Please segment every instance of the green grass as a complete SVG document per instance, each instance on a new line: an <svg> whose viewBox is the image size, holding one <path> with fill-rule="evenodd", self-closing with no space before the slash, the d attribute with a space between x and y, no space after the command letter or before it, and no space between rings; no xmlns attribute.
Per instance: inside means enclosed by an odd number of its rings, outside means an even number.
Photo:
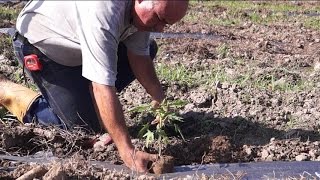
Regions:
<svg viewBox="0 0 320 180"><path fill-rule="evenodd" d="M238 25L245 22L250 21L257 24L265 24L289 22L295 22L298 16L290 16L286 13L291 12L297 12L301 13L314 12L320 12L320 6L312 6L307 8L302 6L299 6L289 2L278 3L274 2L260 2L238 1L207 1L203 2L191 1L191 8L197 6L202 5L201 10L204 13L199 13L195 11L190 10L184 19L187 22L194 23L201 22L213 26L233 26ZM310 28L319 29L319 17L310 17L302 15L303 18L299 18L299 21L303 22L306 26ZM224 8L223 12L215 16L210 12L217 7Z"/></svg>
<svg viewBox="0 0 320 180"><path fill-rule="evenodd" d="M201 4L207 9L211 9L216 6L227 8L229 11L234 12L245 10L258 10L267 9L272 11L285 12L290 12L301 11L305 12L306 10L304 7L293 4L294 3L286 2L281 3L269 2L265 1L263 2L255 1L257 2L247 1L237 1L231 0L229 1L219 0L217 1L207 1L203 2L191 1L191 6L196 6L200 4ZM308 7L307 11L310 12L319 12L320 10L320 6L311 6L313 7Z"/></svg>
<svg viewBox="0 0 320 180"><path fill-rule="evenodd" d="M0 22L4 20L13 21L15 21L20 11L20 10L15 9L7 7L1 6L0 7Z"/></svg>
<svg viewBox="0 0 320 180"><path fill-rule="evenodd" d="M192 84L195 78L197 78L192 72L191 70L190 70L186 67L182 65L177 65L173 67L168 66L163 64L158 64L157 69L157 73L160 78L165 79L169 81L176 81L180 83Z"/></svg>
<svg viewBox="0 0 320 180"><path fill-rule="evenodd" d="M286 19L288 19L288 17L283 14L279 13L273 13L269 15L265 16L260 16L262 15L256 12L253 12L248 14L249 18L250 21L258 24L267 24L272 23L281 22Z"/></svg>
<svg viewBox="0 0 320 180"><path fill-rule="evenodd" d="M3 54L6 58L11 59L15 58L14 57L13 49L11 39L9 36L1 35L0 36L0 54Z"/></svg>
<svg viewBox="0 0 320 180"><path fill-rule="evenodd" d="M311 17L313 18L309 18L304 21L304 25L309 28L320 30L320 18L318 17Z"/></svg>
<svg viewBox="0 0 320 180"><path fill-rule="evenodd" d="M219 81L219 82L223 82L230 81L230 76L229 78L226 72L225 72L220 68L219 67L211 69L207 69L199 71L194 70L183 65L177 65L171 66L163 64L161 64L156 67L158 76L161 78L159 79L164 79L171 82L177 82L181 84L187 84L188 86L201 85L205 85L203 84L209 85L213 84Z"/></svg>
<svg viewBox="0 0 320 180"><path fill-rule="evenodd" d="M223 83L236 84L242 87L249 87L274 91L287 92L297 92L309 89L313 87L315 84L306 80L297 80L294 82L287 80L285 75L282 79L276 79L276 71L260 75L254 78L253 75L255 70L250 70L250 68L246 71L239 73L235 75L231 75L226 72L224 67L216 67L199 70L192 69L180 64L178 65L171 66L163 64L158 64L158 66L156 67L159 78L171 82L176 82L180 84L185 84L191 87L194 86L204 85L211 86L218 82Z"/></svg>

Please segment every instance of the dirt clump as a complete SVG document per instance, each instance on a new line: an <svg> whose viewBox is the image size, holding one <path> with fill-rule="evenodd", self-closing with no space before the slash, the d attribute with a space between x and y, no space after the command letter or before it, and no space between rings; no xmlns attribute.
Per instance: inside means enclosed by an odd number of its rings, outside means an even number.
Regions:
<svg viewBox="0 0 320 180"><path fill-rule="evenodd" d="M232 162L236 161L232 158L234 148L231 144L230 138L223 136L202 136L198 137L192 139L185 142L181 141L178 144L177 142L173 145L169 145L166 149L164 153L175 157L176 161L176 165L183 165L197 163L215 163Z"/></svg>
<svg viewBox="0 0 320 180"><path fill-rule="evenodd" d="M53 165L49 171L43 176L43 180L61 180L66 179L66 175L61 165L57 164L58 165Z"/></svg>
<svg viewBox="0 0 320 180"><path fill-rule="evenodd" d="M28 149L36 145L30 140L34 137L34 134L31 129L27 128L29 127L25 127L23 128L19 128L19 131L10 130L8 131L3 132L2 137L2 144L3 148L7 150L11 149L20 149L26 147L24 148Z"/></svg>
<svg viewBox="0 0 320 180"><path fill-rule="evenodd" d="M170 156L167 156L163 155L158 158L156 162L152 163L152 167L151 172L152 173L158 174L157 175L166 173L170 173L174 172L174 157Z"/></svg>
<svg viewBox="0 0 320 180"><path fill-rule="evenodd" d="M219 136L215 137L209 137L209 139L212 143L211 142L211 146L207 155L205 155L203 161L206 162L217 162L224 163L232 161L232 146L229 138L225 136Z"/></svg>
<svg viewBox="0 0 320 180"><path fill-rule="evenodd" d="M16 179L19 180L29 180L37 178L44 176L47 172L48 170L42 166L36 166L34 167L30 170L18 178Z"/></svg>

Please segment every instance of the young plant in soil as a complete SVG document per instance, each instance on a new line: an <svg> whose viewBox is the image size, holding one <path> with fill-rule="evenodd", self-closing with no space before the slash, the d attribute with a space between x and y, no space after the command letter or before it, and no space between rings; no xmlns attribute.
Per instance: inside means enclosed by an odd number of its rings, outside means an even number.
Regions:
<svg viewBox="0 0 320 180"><path fill-rule="evenodd" d="M131 112L148 113L155 117L153 121L146 123L141 129L138 134L138 137L146 139L146 147L148 148L151 143L157 141L157 146L159 159L160 159L159 163L156 163L152 170L157 174L160 174L165 172L169 172L173 170L173 157L170 157L166 160L163 159L162 150L168 143L168 137L164 127L174 127L177 134L178 132L184 141L184 137L177 123L179 122L183 122L182 118L177 113L178 110L185 106L186 102L179 100L169 100L165 99L161 104L155 105L142 105L135 108L131 110ZM153 125L157 125L155 129L149 128ZM171 165L168 166L167 161L171 161ZM163 167L156 167L161 166ZM172 170L169 169L172 168Z"/></svg>

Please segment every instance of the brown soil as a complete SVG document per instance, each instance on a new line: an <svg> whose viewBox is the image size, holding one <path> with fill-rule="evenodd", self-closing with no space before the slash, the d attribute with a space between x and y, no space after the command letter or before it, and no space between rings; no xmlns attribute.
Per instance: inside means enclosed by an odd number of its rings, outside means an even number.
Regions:
<svg viewBox="0 0 320 180"><path fill-rule="evenodd" d="M219 39L157 39L160 49L155 64L163 63L174 69L178 65L184 65L190 73L210 72L218 68L224 76L228 76L229 80L219 79L210 83L202 83L203 79L208 78L205 74L189 81L173 81L161 77L161 82L169 99L180 99L189 103L179 112L185 121L179 124L185 137L185 141L171 128L165 129L169 137L169 144L162 149L163 155L174 156L174 165L199 164L233 162L278 161L320 161L320 97L319 93L320 83L320 30L309 28L297 19L293 18L286 19L272 23L261 24L253 22L248 18L249 11L240 11L238 16L247 20L239 24L227 26L212 25L201 19L195 23L183 21L169 28L166 32L202 32L221 36ZM66 132L53 128L44 128L33 125L25 126L9 123L7 116L2 119L7 125L0 124L0 154L8 154L21 156L34 155L40 152L52 152L53 156L65 159L71 159L73 163L60 165L57 174L64 172L67 179L98 179L120 177L126 179L139 176L98 168L88 165L86 160L108 161L115 164L123 164L114 144L93 148L92 142L98 135L88 134L79 131L75 132ZM145 103L150 103L150 98L137 82L134 82L119 95L123 107L132 140L136 148L150 152L157 153L157 144L153 143L148 149L144 145L144 140L138 139L137 135L144 122L151 121L151 116L131 113L127 110ZM24 163L13 164L8 161L0 160L0 167L14 167L14 171L0 170L0 179L14 179L22 175L32 168L30 164ZM9 58L0 59L0 72L17 82L22 81L16 79L17 74L23 78L21 68ZM191 13L197 12L203 16L226 18L231 16L225 7L216 6L209 10L201 5L191 7ZM299 2L296 6L308 8L317 5L312 2ZM269 16L271 12L267 10L262 10L257 13L262 16ZM49 164L46 169L51 169L53 165ZM301 85L307 81L309 85ZM152 178L147 175L142 178ZM225 46L224 50L218 49Z"/></svg>
<svg viewBox="0 0 320 180"><path fill-rule="evenodd" d="M152 164L151 174L152 173L156 174L158 175L166 173L170 173L174 172L174 157L172 156L160 156L158 160Z"/></svg>

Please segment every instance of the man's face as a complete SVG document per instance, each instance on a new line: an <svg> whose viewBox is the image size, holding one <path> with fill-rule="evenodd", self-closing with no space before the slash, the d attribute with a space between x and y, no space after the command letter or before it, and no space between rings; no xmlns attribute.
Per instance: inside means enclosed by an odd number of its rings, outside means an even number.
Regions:
<svg viewBox="0 0 320 180"><path fill-rule="evenodd" d="M133 17L133 22L134 26L136 26L139 31L162 32L165 26L173 24L180 20L185 14L186 9L178 12L175 8L175 4L169 1L163 1L153 2L150 0L134 0Z"/></svg>

